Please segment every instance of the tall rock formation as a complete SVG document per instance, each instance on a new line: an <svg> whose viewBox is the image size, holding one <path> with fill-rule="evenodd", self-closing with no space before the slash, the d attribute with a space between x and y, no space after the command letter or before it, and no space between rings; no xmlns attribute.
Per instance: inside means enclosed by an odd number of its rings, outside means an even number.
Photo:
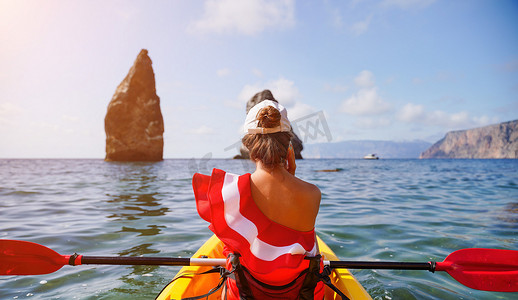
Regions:
<svg viewBox="0 0 518 300"><path fill-rule="evenodd" d="M152 63L147 50L143 49L139 54L128 74L117 88L109 104L105 120L106 144L106 161L159 161L163 159L163 139L164 125L160 105L160 99L156 93L154 73L152 67Z"/></svg>
<svg viewBox="0 0 518 300"><path fill-rule="evenodd" d="M265 100L273 100L278 102L274 97L270 90L264 90L257 93L247 102L246 109L246 114L248 114L249 110L254 106L259 103ZM294 150L296 159L302 159L301 153L303 149L303 144L299 137L294 133L292 128L291 132L293 133L292 143ZM249 159L249 152L247 148L243 145L241 145L240 154L233 157L236 159Z"/></svg>
<svg viewBox="0 0 518 300"><path fill-rule="evenodd" d="M518 120L468 130L448 132L444 138L433 145L419 156L421 158L463 158L486 159L491 159L518 158Z"/></svg>

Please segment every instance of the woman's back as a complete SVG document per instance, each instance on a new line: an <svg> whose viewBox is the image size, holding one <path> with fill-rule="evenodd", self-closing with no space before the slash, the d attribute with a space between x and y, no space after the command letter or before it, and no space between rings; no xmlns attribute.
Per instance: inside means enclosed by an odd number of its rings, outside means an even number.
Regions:
<svg viewBox="0 0 518 300"><path fill-rule="evenodd" d="M292 175L284 167L279 167L272 170L266 170L259 168L251 175L251 187L252 197L259 208L269 219L282 225L298 231L309 231L314 229L315 223L319 208L321 196L320 190L314 185L303 181Z"/></svg>

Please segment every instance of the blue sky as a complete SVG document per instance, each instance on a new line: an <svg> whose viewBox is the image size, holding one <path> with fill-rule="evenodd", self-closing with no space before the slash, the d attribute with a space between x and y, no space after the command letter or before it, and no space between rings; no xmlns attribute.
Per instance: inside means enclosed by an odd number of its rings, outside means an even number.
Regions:
<svg viewBox="0 0 518 300"><path fill-rule="evenodd" d="M255 93L267 87L286 108L292 121L322 111L332 142L347 140L423 140L435 142L451 130L465 129L518 119L518 1L395 0L361 1L292 0L124 1L120 0L52 1L0 0L0 158L103 158L105 154L104 118L109 101L141 49L147 49L152 60L165 126L164 158L219 157L231 157L238 152L233 146L241 137L240 129L245 117L245 103ZM309 139L307 143L327 141L321 136Z"/></svg>

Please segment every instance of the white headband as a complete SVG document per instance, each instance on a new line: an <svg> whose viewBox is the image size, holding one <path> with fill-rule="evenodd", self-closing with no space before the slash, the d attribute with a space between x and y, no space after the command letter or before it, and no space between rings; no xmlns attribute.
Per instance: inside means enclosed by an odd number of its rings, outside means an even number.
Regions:
<svg viewBox="0 0 518 300"><path fill-rule="evenodd" d="M244 134L265 134L279 132L288 132L291 130L291 126L287 116L287 112L285 108L277 102L270 100L265 100L255 105L255 106L250 109L245 120L244 127ZM268 106L272 106L278 110L281 115L280 126L273 128L268 128L258 127L257 115L261 109Z"/></svg>

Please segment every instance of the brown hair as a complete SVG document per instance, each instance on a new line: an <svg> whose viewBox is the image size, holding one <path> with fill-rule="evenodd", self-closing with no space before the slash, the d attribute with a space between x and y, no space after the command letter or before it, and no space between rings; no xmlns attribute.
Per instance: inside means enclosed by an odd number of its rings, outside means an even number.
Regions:
<svg viewBox="0 0 518 300"><path fill-rule="evenodd" d="M244 146L249 150L251 160L256 161L258 160L262 162L266 168L272 169L277 165L284 163L286 159L288 149L292 136L291 132L275 132L277 133L263 134L246 134L242 140ZM279 111L272 106L268 106L261 109L258 113L256 117L259 127L268 128L274 128L280 125L281 115Z"/></svg>

